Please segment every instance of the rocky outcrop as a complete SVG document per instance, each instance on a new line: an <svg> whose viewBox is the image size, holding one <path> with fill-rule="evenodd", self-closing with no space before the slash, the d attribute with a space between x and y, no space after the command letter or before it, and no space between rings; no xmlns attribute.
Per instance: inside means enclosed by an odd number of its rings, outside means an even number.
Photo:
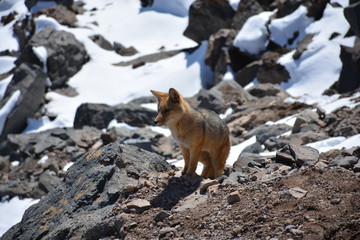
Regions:
<svg viewBox="0 0 360 240"><path fill-rule="evenodd" d="M216 33L219 29L226 28L230 28L233 16L235 12L226 0L196 0L191 6L189 10L189 23L184 33L184 35L193 40L199 43L204 40L208 39L210 35Z"/></svg>
<svg viewBox="0 0 360 240"><path fill-rule="evenodd" d="M137 185L140 177L151 172L162 172L170 170L170 166L159 156L134 147L113 143L104 147L85 154L80 158L76 162L69 170L62 181L52 190L50 194L28 209L25 213L20 223L14 226L6 233L2 237L3 240L12 239L71 239L75 238L86 239L98 239L103 236L120 232L125 220L121 215L113 214L114 209L117 205L117 200L126 194L127 185Z"/></svg>
<svg viewBox="0 0 360 240"><path fill-rule="evenodd" d="M92 126L101 129L107 128L110 122L115 119L119 122L123 122L133 126L143 127L147 125L153 125L153 122L157 114L155 111L142 107L136 104L119 104L114 106L110 106L105 104L99 104L83 103L77 109L74 121L74 128L81 128L84 126Z"/></svg>
<svg viewBox="0 0 360 240"><path fill-rule="evenodd" d="M11 109L3 125L0 140L4 140L8 134L21 132L27 125L27 117L33 117L43 103L46 85L45 81L46 79L46 75L41 68L36 65L26 63L22 63L15 71L13 77L5 92L4 96L0 103L0 106L3 107L16 92L20 95L19 96L13 109Z"/></svg>
<svg viewBox="0 0 360 240"><path fill-rule="evenodd" d="M55 30L51 28L46 28L33 36L16 62L19 65L24 62L32 63L34 62L43 68L43 64L33 52L33 47L37 47L42 46L46 48L47 54L47 59L46 64L47 70L47 74L51 81L53 89L61 87L67 82L69 78L76 74L89 59L87 53L83 44L76 39L74 35L68 32Z"/></svg>

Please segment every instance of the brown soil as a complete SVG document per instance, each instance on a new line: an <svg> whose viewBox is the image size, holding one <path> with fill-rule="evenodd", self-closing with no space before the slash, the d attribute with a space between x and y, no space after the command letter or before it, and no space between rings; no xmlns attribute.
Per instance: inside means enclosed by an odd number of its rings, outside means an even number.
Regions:
<svg viewBox="0 0 360 240"><path fill-rule="evenodd" d="M191 180L180 177L170 177L169 180L158 178L152 188L145 187L130 195L129 198L140 198L149 200L152 204L152 208L141 213L122 213L123 206L127 202L119 203L119 208L113 214L122 214L126 221L121 233L128 239L258 239L360 239L360 176L342 168L336 168L324 170L309 168L301 171L293 175L264 182L253 182L245 184L231 183L218 184L207 189L206 193L200 194L198 188L201 180ZM294 187L299 187L307 192L305 196L297 199L287 194L288 190ZM227 196L237 190L241 200L233 204L228 203ZM155 222L154 217L160 212L165 212L170 215L163 220ZM109 239L117 238L120 236L113 236ZM191 207L182 211L186 206ZM148 180L154 181L154 178Z"/></svg>

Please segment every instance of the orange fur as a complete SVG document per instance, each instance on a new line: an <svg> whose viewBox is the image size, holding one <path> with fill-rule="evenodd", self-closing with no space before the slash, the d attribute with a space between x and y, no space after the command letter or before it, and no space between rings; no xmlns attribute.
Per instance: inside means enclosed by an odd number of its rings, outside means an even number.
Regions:
<svg viewBox="0 0 360 240"><path fill-rule="evenodd" d="M190 176L194 176L199 161L205 165L201 174L202 177L214 179L222 175L226 160L231 146L228 127L214 112L202 109L194 109L185 101L179 92L172 88L170 88L168 93L164 93L151 90L151 91L158 101L158 114L154 122L159 126L166 125L170 130L174 138L179 145L183 155L185 163L183 170L183 174Z"/></svg>

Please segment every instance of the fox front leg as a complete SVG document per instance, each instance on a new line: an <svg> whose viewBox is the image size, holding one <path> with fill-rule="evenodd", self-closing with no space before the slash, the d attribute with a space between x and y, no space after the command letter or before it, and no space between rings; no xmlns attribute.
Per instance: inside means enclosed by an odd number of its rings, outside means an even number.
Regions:
<svg viewBox="0 0 360 240"><path fill-rule="evenodd" d="M190 159L189 166L186 173L186 176L193 177L196 175L196 171L197 165L198 164L201 151L201 150L200 150L196 148L190 150Z"/></svg>
<svg viewBox="0 0 360 240"><path fill-rule="evenodd" d="M179 145L182 152L185 164L183 169L182 172L183 175L187 173L189 167L190 157L190 153L189 149L181 145Z"/></svg>

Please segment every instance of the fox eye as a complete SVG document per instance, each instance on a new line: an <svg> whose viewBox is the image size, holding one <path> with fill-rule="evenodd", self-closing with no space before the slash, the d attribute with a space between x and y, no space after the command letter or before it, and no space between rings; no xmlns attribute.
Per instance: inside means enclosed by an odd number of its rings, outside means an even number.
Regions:
<svg viewBox="0 0 360 240"><path fill-rule="evenodd" d="M167 113L171 110L168 109L165 109L164 108L163 113Z"/></svg>

